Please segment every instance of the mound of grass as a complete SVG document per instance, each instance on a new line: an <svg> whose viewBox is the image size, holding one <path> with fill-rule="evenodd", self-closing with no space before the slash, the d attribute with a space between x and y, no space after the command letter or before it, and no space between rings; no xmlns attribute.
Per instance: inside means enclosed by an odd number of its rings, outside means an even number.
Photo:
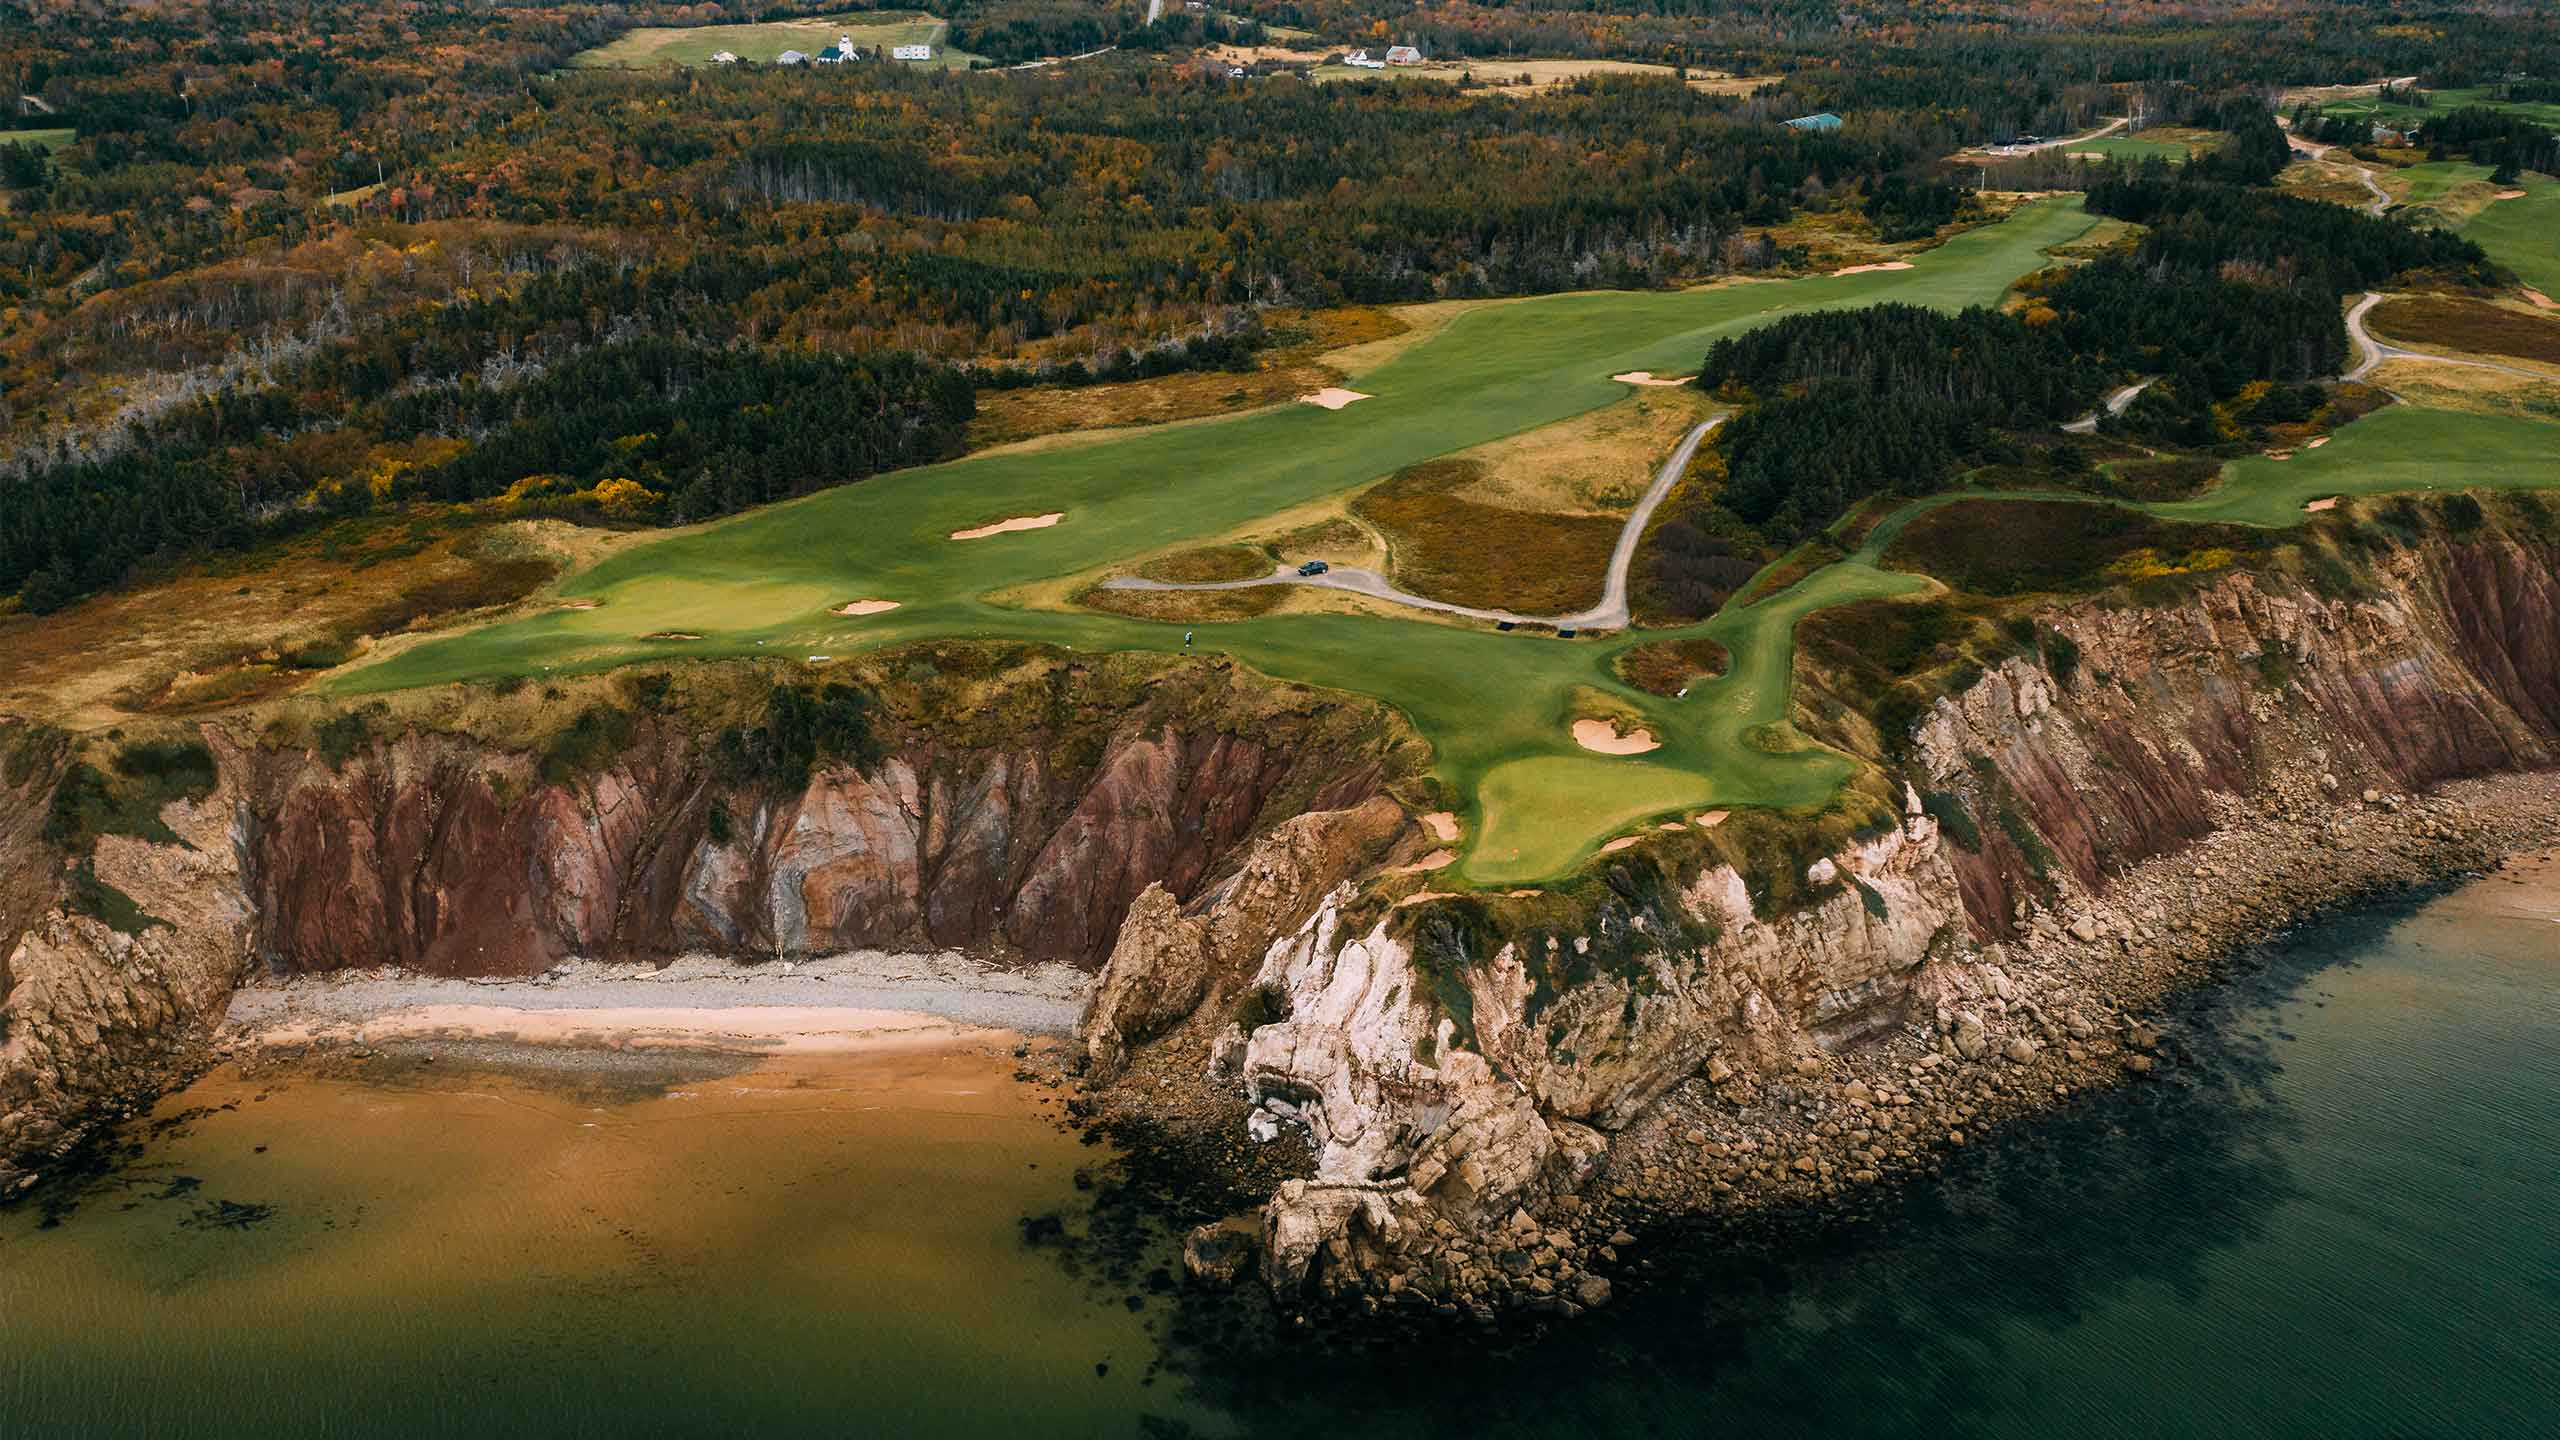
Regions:
<svg viewBox="0 0 2560 1440"><path fill-rule="evenodd" d="M2464 353L2501 355L2560 366L2560 318L2537 316L2472 299L2437 295L2398 296L2375 308L2368 322L2385 337L2408 344L2433 345Z"/></svg>
<svg viewBox="0 0 2560 1440"><path fill-rule="evenodd" d="M1597 603L1621 524L1605 517L1548 515L1481 504L1455 493L1481 479L1481 466L1475 461L1437 460L1407 467L1359 497L1353 511L1387 535L1396 583L1415 593L1458 604L1507 609L1528 614L1568 613Z"/></svg>
<svg viewBox="0 0 2560 1440"><path fill-rule="evenodd" d="M2247 527L2166 522L2122 506L2061 501L1985 500L1947 504L1917 518L1896 537L1883 558L1890 567L1930 574L1961 590L1990 595L2093 590L2126 580L2219 569L2264 547L2264 533Z"/></svg>
<svg viewBox="0 0 2560 1440"><path fill-rule="evenodd" d="M1214 583L1254 578L1270 574L1274 564L1270 556L1254 546L1227 545L1180 551L1151 560L1140 568L1140 575L1156 580L1179 583Z"/></svg>
<svg viewBox="0 0 2560 1440"><path fill-rule="evenodd" d="M1076 602L1088 608L1128 618L1174 624L1207 624L1247 619L1268 614L1287 598L1285 587L1275 585L1223 591L1150 591L1090 587L1077 595Z"/></svg>
<svg viewBox="0 0 2560 1440"><path fill-rule="evenodd" d="M2144 501L2186 499L2206 491L2220 478L2223 462L2215 457L2183 456L2118 463L2111 469L2116 491L2129 498Z"/></svg>
<svg viewBox="0 0 2560 1440"><path fill-rule="evenodd" d="M1684 639L1648 642L1618 653L1613 662L1620 677L1638 688L1657 695L1675 696L1696 680L1722 675L1730 666L1730 656L1723 645L1705 636Z"/></svg>

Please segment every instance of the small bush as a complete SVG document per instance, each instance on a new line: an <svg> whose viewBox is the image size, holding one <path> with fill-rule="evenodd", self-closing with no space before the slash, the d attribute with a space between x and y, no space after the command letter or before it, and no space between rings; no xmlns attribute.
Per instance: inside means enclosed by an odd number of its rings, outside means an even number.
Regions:
<svg viewBox="0 0 2560 1440"><path fill-rule="evenodd" d="M1931 790L1922 793L1923 811L1937 822L1941 832L1960 848L1970 853L1980 850L1981 835L1978 827L1960 797L1948 792Z"/></svg>
<svg viewBox="0 0 2560 1440"><path fill-rule="evenodd" d="M778 683L769 695L762 723L754 726L732 726L721 735L720 752L727 770L742 780L776 788L798 788L824 763L845 763L866 774L885 757L885 747L872 726L877 701L867 692L847 684L830 682L821 687Z"/></svg>

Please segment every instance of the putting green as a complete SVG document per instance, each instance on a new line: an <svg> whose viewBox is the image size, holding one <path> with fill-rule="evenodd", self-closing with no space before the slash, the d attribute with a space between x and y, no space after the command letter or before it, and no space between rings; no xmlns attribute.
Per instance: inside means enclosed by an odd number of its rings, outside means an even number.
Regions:
<svg viewBox="0 0 2560 1440"><path fill-rule="evenodd" d="M1821 605L1919 590L1927 582L1874 566L1882 541L1778 594L1691 628L1592 643L1361 614L1287 615L1185 627L1090 613L1006 608L983 597L1221 532L1422 460L1587 411L1628 393L1606 376L1634 369L1680 374L1714 339L1792 312L1903 300L1949 308L1990 299L2091 223L2072 200L2043 202L1919 257L1916 269L1660 293L1586 293L1486 305L1355 381L1371 398L1335 412L1294 404L1226 420L1004 452L884 476L639 545L564 583L563 597L598 602L438 639L328 682L338 692L360 692L695 656L830 655L941 637L1016 639L1082 649L1179 650L1183 633L1274 676L1375 696L1403 711L1435 748L1435 768L1470 818L1459 873L1478 885L1521 884L1561 874L1632 823L1708 805L1816 806L1833 795L1855 762L1797 737L1786 725L1794 622ZM1623 685L1609 657L1640 640L1688 634L1713 636L1733 655L1733 670L1673 702ZM1639 757L1607 758L1578 749L1567 732L1576 691L1597 691L1653 729L1662 747ZM954 543L953 530L1057 510L1056 526ZM901 609L858 620L827 614L831 605L862 598L896 600ZM701 640L643 640L670 630Z"/></svg>

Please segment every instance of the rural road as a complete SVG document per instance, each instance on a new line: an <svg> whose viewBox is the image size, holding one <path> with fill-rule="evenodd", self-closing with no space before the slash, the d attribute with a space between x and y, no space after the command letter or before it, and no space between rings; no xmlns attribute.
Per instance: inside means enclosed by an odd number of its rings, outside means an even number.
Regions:
<svg viewBox="0 0 2560 1440"><path fill-rule="evenodd" d="M1402 591L1374 570L1338 566L1320 575L1304 576L1286 564L1269 576L1226 582L1166 582L1137 577L1115 577L1103 582L1103 589L1186 591L1236 590L1278 584L1297 584L1357 593L1411 607L1496 623L1552 625L1560 629L1622 630L1630 623L1629 580L1633 558L1650 519L1689 465L1703 439L1728 417L1720 414L1699 423L1680 442L1628 516L1612 554L1600 604L1587 611L1565 616L1538 616L1440 601Z"/></svg>
<svg viewBox="0 0 2560 1440"><path fill-rule="evenodd" d="M2387 361L2395 359L2453 365L2492 371L2544 382L2560 381L2560 374L2485 361L2412 350L2378 340L2365 327L2366 314L2384 298L2379 292L2366 292L2349 311L2346 317L2346 327L2359 356L2358 364L2340 378L2351 381L2360 380Z"/></svg>
<svg viewBox="0 0 2560 1440"><path fill-rule="evenodd" d="M2144 389L2159 377L2149 377L2113 391L2104 402L2104 413L2108 415L2120 415ZM2098 411L2067 423L2061 427L2066 433L2083 434L2094 434L2100 418Z"/></svg>

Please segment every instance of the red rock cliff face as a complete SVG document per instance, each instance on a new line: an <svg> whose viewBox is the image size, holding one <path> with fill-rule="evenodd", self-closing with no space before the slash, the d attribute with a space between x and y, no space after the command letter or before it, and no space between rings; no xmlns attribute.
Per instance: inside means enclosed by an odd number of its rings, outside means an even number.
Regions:
<svg viewBox="0 0 2560 1440"><path fill-rule="evenodd" d="M2013 939L2020 902L2067 878L2095 893L2114 872L2187 843L2217 827L2214 805L2255 792L2285 766L2302 767L2350 796L2365 788L2409 792L2451 778L2546 767L2560 761L2560 556L2499 540L2400 554L2371 598L2329 601L2233 575L2183 606L2155 611L2080 604L2047 617L2081 646L2081 660L2067 681L2021 661L2000 668L1959 698L1943 702L1918 732L1922 784L1961 803L1976 823L1974 843L1948 845L1976 937Z"/></svg>
<svg viewBox="0 0 2560 1440"><path fill-rule="evenodd" d="M1300 774L1300 760L1230 734L1187 735L1169 729L1117 736L1087 770L1063 775L1041 749L896 753L870 773L823 770L795 794L762 797L721 788L681 740L653 734L612 770L570 785L533 782L521 761L441 737L411 737L354 757L335 772L308 754L235 753L246 772L246 866L261 956L274 967L301 972L392 964L436 975L532 975L569 956L643 960L691 950L786 956L860 948L945 947L1091 966L1106 955L1132 900L1153 882L1186 899L1253 829L1271 797ZM1313 784L1321 805L1353 804L1376 788L1378 768L1365 764Z"/></svg>

